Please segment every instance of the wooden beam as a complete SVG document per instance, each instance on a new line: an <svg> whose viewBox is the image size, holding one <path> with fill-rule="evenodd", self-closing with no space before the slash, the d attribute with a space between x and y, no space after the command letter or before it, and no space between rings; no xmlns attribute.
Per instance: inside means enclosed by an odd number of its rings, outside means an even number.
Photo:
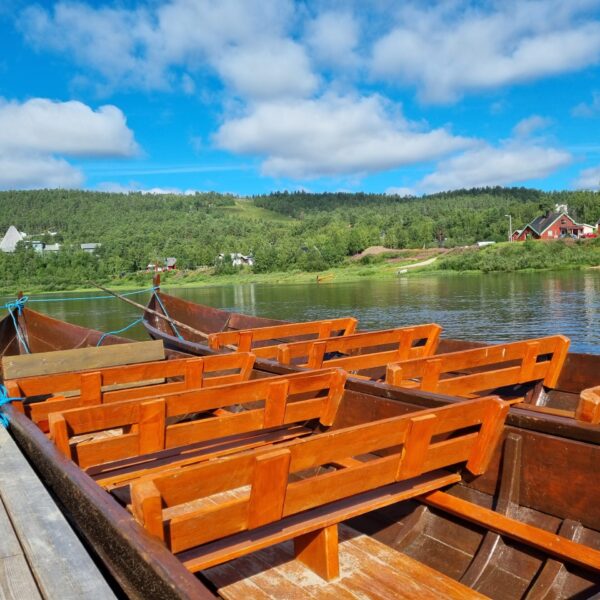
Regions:
<svg viewBox="0 0 600 600"><path fill-rule="evenodd" d="M506 536L558 558L563 561L575 564L586 569L600 572L600 551L585 545L577 543L559 535L511 518L444 492L434 491L421 497L421 500L434 507L445 511L474 523L493 530L502 535Z"/></svg>

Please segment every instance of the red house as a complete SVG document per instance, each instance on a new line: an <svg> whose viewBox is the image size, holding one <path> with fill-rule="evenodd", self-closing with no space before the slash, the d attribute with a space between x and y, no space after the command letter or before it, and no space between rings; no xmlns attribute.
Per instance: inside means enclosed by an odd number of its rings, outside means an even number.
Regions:
<svg viewBox="0 0 600 600"><path fill-rule="evenodd" d="M584 232L584 226L575 222L567 213L562 212L550 212L543 216L539 216L520 230L516 230L512 235L512 241L524 241L527 239L543 239L548 240L557 239L561 237L580 237Z"/></svg>

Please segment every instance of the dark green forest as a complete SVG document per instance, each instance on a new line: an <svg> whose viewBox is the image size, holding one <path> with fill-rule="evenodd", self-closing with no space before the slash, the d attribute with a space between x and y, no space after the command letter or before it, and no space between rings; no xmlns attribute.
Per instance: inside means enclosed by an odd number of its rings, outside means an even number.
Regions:
<svg viewBox="0 0 600 600"><path fill-rule="evenodd" d="M487 188L449 192L418 198L409 198L372 194L282 192L245 199L214 193L205 193L188 196L127 194L66 190L0 191L0 236L11 224L28 234L30 239L62 243L61 252L39 253L22 243L14 254L0 253L0 287L7 291L23 288L65 289L83 285L89 280L112 281L144 270L148 263L176 256L178 268L184 270L210 266L217 273L234 269L225 261L215 261L220 253L238 252L255 256L255 273L293 270L316 271L342 264L348 257L374 244L396 249L465 245L481 240L504 241L508 232L507 214L512 214L514 228L522 226L557 203L568 204L570 214L579 222L595 223L600 217L600 192L546 192L521 188ZM94 255L79 250L79 243L96 242L102 245Z"/></svg>

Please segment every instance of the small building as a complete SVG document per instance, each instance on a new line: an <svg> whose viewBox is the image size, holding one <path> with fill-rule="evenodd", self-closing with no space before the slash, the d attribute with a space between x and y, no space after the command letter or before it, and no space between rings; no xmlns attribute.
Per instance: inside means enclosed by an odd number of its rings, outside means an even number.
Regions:
<svg viewBox="0 0 600 600"><path fill-rule="evenodd" d="M24 241L26 237L26 234L22 232L19 232L15 226L11 225L6 232L4 236L0 242L0 250L4 252L11 253L15 251L18 243Z"/></svg>
<svg viewBox="0 0 600 600"><path fill-rule="evenodd" d="M243 255L240 253L230 253L231 264L235 267L248 266L254 266L254 258L250 255ZM225 253L220 253L217 260L222 261L225 257Z"/></svg>
<svg viewBox="0 0 600 600"><path fill-rule="evenodd" d="M44 244L43 251L46 252L57 252L61 249L61 244L59 243L56 243L52 244Z"/></svg>
<svg viewBox="0 0 600 600"><path fill-rule="evenodd" d="M549 212L545 215L537 217L522 229L515 231L512 235L512 241L524 241L527 239L536 239L549 240L570 237L579 238L584 235L587 226L577 223L573 218L568 215L566 205L556 205L558 210Z"/></svg>
<svg viewBox="0 0 600 600"><path fill-rule="evenodd" d="M83 243L79 245L82 251L89 253L94 253L97 249L101 247L101 243Z"/></svg>
<svg viewBox="0 0 600 600"><path fill-rule="evenodd" d="M492 245L496 244L495 243L495 241L479 241L475 244L480 248Z"/></svg>
<svg viewBox="0 0 600 600"><path fill-rule="evenodd" d="M165 270L168 271L176 270L176 266L177 258L173 257L167 257L165 261Z"/></svg>

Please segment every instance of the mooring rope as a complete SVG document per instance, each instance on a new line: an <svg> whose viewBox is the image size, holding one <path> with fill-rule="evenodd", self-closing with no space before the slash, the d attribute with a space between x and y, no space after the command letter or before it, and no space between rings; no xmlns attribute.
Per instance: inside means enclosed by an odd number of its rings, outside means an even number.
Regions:
<svg viewBox="0 0 600 600"><path fill-rule="evenodd" d="M154 295L160 306L164 314L169 320L169 322L173 330L177 336L180 340L184 340L183 336L180 333L177 327L169 315L166 309L159 296L155 290Z"/></svg>
<svg viewBox="0 0 600 600"><path fill-rule="evenodd" d="M99 347L107 336L112 335L116 335L124 332L137 325L143 321L143 317L140 317L121 329L107 332L103 333L96 345L96 347Z"/></svg>
<svg viewBox="0 0 600 600"><path fill-rule="evenodd" d="M15 401L22 401L25 399L21 397L16 397L12 398L8 396L8 391L4 385L0 384L0 407ZM0 411L0 423L6 428L8 428L10 423L8 416L2 411Z"/></svg>

